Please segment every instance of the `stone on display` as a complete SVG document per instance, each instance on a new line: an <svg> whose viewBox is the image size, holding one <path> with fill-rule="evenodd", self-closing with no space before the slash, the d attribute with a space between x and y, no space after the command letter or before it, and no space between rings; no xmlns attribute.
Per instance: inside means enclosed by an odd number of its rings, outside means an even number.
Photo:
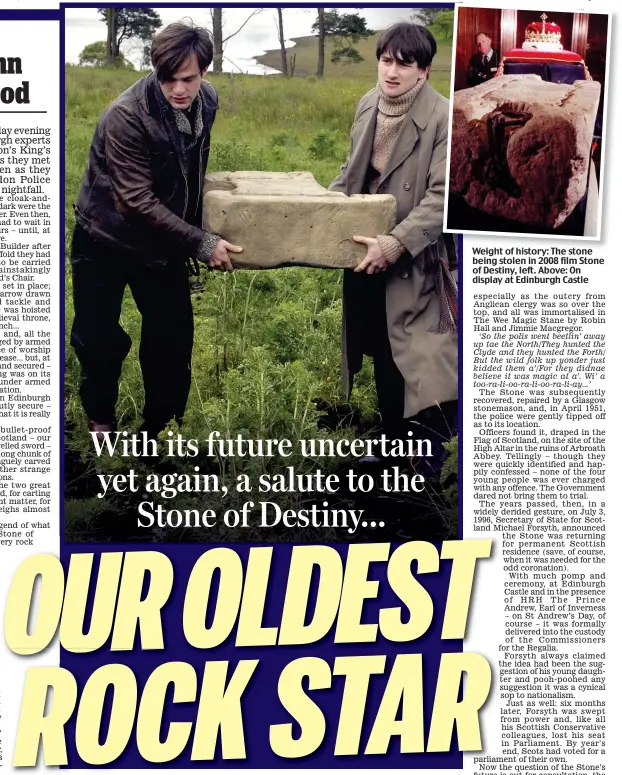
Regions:
<svg viewBox="0 0 622 775"><path fill-rule="evenodd" d="M547 229L559 227L586 193L594 128L600 93L600 84L594 81L576 81L571 85L545 82L537 75L500 75L473 88L456 91L454 100L450 171L450 192L460 196L472 207L488 214Z"/></svg>

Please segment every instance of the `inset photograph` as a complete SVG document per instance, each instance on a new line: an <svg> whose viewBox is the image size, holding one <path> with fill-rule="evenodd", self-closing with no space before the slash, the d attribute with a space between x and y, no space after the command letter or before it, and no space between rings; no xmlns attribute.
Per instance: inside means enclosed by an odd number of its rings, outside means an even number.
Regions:
<svg viewBox="0 0 622 775"><path fill-rule="evenodd" d="M536 234L598 239L600 235L601 189L601 155L604 125L609 17L605 14L478 8L459 8L452 102L453 113L445 230L459 232Z"/></svg>

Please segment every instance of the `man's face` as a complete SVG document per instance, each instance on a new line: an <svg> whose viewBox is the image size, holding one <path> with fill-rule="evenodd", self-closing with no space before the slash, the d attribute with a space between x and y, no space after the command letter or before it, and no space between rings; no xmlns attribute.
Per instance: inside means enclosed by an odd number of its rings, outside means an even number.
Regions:
<svg viewBox="0 0 622 775"><path fill-rule="evenodd" d="M491 49L491 45L492 41L489 37L483 34L479 34L476 39L477 43L477 49L480 53L485 55L489 53Z"/></svg>
<svg viewBox="0 0 622 775"><path fill-rule="evenodd" d="M203 73L201 72L196 54L193 54L173 76L172 80L160 83L161 90L165 98L174 109L188 109L199 92Z"/></svg>
<svg viewBox="0 0 622 775"><path fill-rule="evenodd" d="M408 91L422 78L426 77L426 70L421 70L416 63L408 64L401 64L395 56L386 50L381 56L378 62L378 78L380 86L385 95L395 97L400 96Z"/></svg>

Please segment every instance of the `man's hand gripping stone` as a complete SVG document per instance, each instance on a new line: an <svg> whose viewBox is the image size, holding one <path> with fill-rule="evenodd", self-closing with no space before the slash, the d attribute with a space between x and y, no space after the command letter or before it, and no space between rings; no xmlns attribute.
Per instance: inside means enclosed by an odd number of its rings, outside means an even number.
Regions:
<svg viewBox="0 0 622 775"><path fill-rule="evenodd" d="M223 271L233 271L233 267L228 252L237 253L241 253L244 248L232 244L223 239L220 239L206 263L211 269Z"/></svg>

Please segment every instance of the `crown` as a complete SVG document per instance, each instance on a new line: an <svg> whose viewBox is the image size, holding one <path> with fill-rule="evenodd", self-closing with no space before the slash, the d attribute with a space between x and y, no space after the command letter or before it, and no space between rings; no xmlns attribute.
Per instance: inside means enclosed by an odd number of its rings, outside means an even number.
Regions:
<svg viewBox="0 0 622 775"><path fill-rule="evenodd" d="M561 27L555 23L550 22L546 22L547 16L544 12L541 16L542 22L533 22L527 25L525 32L525 41L536 43L561 43Z"/></svg>

